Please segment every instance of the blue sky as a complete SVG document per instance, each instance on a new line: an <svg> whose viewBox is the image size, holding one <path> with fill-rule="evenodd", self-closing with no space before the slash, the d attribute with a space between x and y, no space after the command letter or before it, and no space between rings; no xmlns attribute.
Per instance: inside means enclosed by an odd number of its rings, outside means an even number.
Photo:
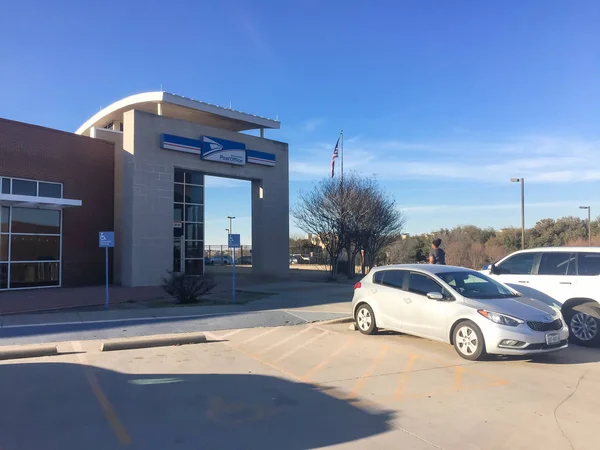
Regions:
<svg viewBox="0 0 600 450"><path fill-rule="evenodd" d="M71 131L102 107L131 94L158 89L281 120L282 130L267 132L267 137L290 143L290 200L293 205L299 191L328 175L331 154L340 129L345 129L345 168L378 178L406 213L408 232L417 233L466 223L497 227L520 225L519 188L507 180L520 175L526 178L527 226L541 218L580 215L579 204L589 204L600 213L600 41L596 30L600 19L600 3L593 1L420 1L341 2L221 1L217 2L129 0L116 7L90 7L91 2L73 1L52 2L34 1L10 2L3 6L0 21L0 116ZM241 217L235 226L249 241L250 193L248 184L213 180L207 193L207 244L225 242L226 214ZM232 198L238 199L227 208L222 205Z"/></svg>

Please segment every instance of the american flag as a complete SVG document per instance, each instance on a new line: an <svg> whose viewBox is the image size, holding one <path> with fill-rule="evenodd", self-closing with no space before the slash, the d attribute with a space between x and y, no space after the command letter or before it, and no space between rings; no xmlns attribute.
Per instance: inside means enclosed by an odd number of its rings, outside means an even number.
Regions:
<svg viewBox="0 0 600 450"><path fill-rule="evenodd" d="M338 145L339 147L339 136L334 149L331 162L331 176L333 179L335 172L335 159L338 158L339 154Z"/></svg>

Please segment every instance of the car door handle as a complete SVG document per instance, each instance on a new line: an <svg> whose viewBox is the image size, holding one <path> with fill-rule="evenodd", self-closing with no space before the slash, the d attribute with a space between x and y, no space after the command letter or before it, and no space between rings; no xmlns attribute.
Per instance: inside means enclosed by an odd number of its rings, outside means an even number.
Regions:
<svg viewBox="0 0 600 450"><path fill-rule="evenodd" d="M561 282L558 284L565 285L570 285L573 283L569 282Z"/></svg>
<svg viewBox="0 0 600 450"><path fill-rule="evenodd" d="M520 280L520 281L517 282L523 284L528 284L529 282L524 280Z"/></svg>

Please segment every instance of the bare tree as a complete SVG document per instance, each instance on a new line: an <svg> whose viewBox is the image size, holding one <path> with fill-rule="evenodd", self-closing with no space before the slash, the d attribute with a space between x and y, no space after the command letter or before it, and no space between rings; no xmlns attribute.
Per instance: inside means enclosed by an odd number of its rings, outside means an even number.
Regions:
<svg viewBox="0 0 600 450"><path fill-rule="evenodd" d="M291 213L299 227L306 232L317 235L324 245L330 261L330 273L333 278L337 275L340 255L344 250L348 258L348 276L354 276L356 256L361 250L365 251L366 264L371 267L378 253L398 237L404 224L403 215L398 209L394 200L388 196L375 181L350 173L343 180L329 179L321 182L310 192L301 193L298 201Z"/></svg>

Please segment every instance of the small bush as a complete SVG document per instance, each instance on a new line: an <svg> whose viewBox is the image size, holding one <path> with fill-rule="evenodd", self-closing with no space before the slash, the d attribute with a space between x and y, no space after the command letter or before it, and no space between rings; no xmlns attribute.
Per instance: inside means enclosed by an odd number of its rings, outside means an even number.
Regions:
<svg viewBox="0 0 600 450"><path fill-rule="evenodd" d="M199 302L202 296L210 292L216 285L213 276L209 274L194 276L186 275L169 271L167 276L162 278L163 284L162 288L180 304L189 304Z"/></svg>

